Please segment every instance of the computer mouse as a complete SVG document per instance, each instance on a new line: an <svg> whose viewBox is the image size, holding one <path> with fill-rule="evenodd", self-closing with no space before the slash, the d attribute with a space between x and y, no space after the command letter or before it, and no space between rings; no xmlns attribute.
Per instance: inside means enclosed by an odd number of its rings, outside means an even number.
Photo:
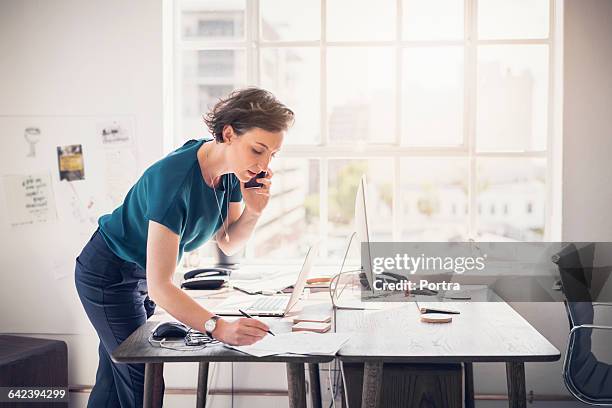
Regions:
<svg viewBox="0 0 612 408"><path fill-rule="evenodd" d="M179 322L174 321L172 322L165 322L161 323L155 327L152 333L152 337L154 340L171 339L180 339L184 338L187 334L189 330L187 326Z"/></svg>

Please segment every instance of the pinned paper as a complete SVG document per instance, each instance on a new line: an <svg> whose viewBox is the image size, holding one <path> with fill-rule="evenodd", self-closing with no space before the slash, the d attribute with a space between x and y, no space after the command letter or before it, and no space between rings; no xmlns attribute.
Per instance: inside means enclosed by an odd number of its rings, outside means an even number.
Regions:
<svg viewBox="0 0 612 408"><path fill-rule="evenodd" d="M57 152L60 181L65 180L71 181L78 180L83 180L85 177L82 145L78 144L79 145L57 146Z"/></svg>
<svg viewBox="0 0 612 408"><path fill-rule="evenodd" d="M36 158L36 152L35 145L40 141L41 133L40 128L36 127L27 127L24 131L24 138L29 146L28 153L25 157L32 158Z"/></svg>
<svg viewBox="0 0 612 408"><path fill-rule="evenodd" d="M122 203L127 193L136 180L137 172L137 159L131 149L110 149L105 152L106 166L106 188L110 201L114 207Z"/></svg>
<svg viewBox="0 0 612 408"><path fill-rule="evenodd" d="M97 125L98 134L102 143L106 147L112 147L127 146L132 144L133 136L133 128L132 121L128 118L121 118L119 119L111 120L103 122L99 122Z"/></svg>
<svg viewBox="0 0 612 408"><path fill-rule="evenodd" d="M57 216L50 175L44 174L20 175L8 175L3 177L5 197L7 204L10 225L15 226L46 222L56 220Z"/></svg>

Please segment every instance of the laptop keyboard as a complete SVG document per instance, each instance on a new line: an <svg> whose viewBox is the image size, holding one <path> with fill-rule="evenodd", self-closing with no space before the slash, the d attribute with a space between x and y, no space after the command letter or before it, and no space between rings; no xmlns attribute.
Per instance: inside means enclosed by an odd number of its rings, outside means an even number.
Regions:
<svg viewBox="0 0 612 408"><path fill-rule="evenodd" d="M268 297L263 297L256 300L249 308L249 310L266 311L275 311L282 310L286 307L288 299L281 297L270 296Z"/></svg>

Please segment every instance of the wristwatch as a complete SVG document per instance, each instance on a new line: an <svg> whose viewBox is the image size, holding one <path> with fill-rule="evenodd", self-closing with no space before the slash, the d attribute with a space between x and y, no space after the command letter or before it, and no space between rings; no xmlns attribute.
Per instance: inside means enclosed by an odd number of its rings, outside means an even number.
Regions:
<svg viewBox="0 0 612 408"><path fill-rule="evenodd" d="M207 334L212 337L212 333L215 329L217 324L217 322L220 318L220 316L215 315L205 322L204 326L206 334Z"/></svg>

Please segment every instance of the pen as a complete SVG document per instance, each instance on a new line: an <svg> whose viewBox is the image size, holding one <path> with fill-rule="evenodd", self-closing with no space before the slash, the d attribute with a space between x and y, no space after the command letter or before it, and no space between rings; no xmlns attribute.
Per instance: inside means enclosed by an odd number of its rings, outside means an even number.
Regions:
<svg viewBox="0 0 612 408"><path fill-rule="evenodd" d="M240 309L239 308L239 312L244 316L248 318L252 318L250 319L254 318L247 313ZM273 336L275 336L275 334L269 330L266 331Z"/></svg>

